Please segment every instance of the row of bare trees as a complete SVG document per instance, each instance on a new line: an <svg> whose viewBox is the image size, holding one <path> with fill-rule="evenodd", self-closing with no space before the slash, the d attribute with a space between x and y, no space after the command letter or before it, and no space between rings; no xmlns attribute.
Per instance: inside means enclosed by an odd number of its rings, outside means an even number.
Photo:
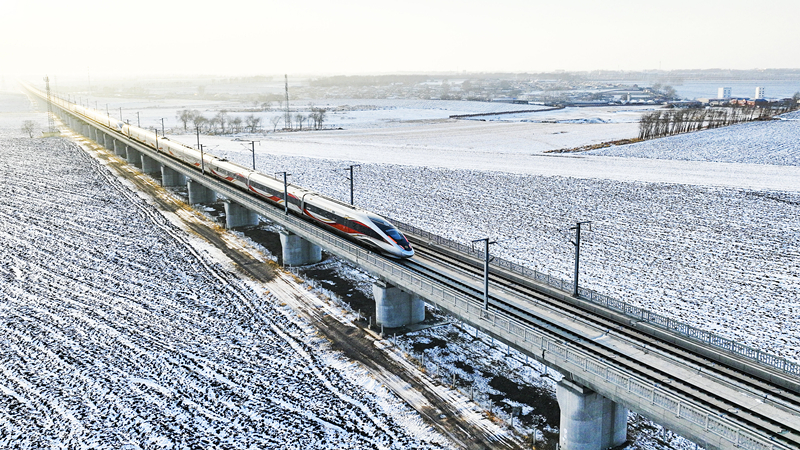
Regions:
<svg viewBox="0 0 800 450"><path fill-rule="evenodd" d="M766 120L776 115L786 113L797 106L787 103L780 103L769 106L736 106L705 109L701 108L681 109L666 111L658 111L642 116L639 123L639 139L650 139L705 129L722 127L734 124L756 120Z"/></svg>
<svg viewBox="0 0 800 450"><path fill-rule="evenodd" d="M184 131L188 131L188 125L191 123L196 129L213 134L225 134L247 132L254 133L261 129L261 118L255 116L251 114L243 118L239 116L229 116L227 110L222 110L212 117L208 118L196 110L180 110L177 115L178 120L183 124Z"/></svg>
<svg viewBox="0 0 800 450"><path fill-rule="evenodd" d="M184 131L188 131L190 123L195 129L212 134L234 134L244 132L255 133L262 130L261 118L251 114L244 117L230 116L226 110L222 110L212 117L207 119L199 110L179 110L176 117L183 125ZM310 127L321 130L326 117L326 109L313 107L310 114L297 113L294 117L290 115L288 123L282 114L271 117L273 132L277 130L280 123L285 121L283 129L292 130L303 130L303 123L308 122Z"/></svg>
<svg viewBox="0 0 800 450"><path fill-rule="evenodd" d="M296 113L292 119L291 113L288 117L289 119L288 123L284 116L278 116L271 118L274 126L273 132L277 129L277 125L282 121L284 121L284 130L303 130L303 123L308 122L308 128L319 130L323 128L324 121L326 120L327 110L323 108L319 108L311 106L311 112L307 114Z"/></svg>

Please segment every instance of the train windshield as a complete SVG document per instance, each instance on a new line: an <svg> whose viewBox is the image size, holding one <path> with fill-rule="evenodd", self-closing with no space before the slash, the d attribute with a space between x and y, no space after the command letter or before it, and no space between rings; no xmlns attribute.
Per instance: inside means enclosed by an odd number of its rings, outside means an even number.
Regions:
<svg viewBox="0 0 800 450"><path fill-rule="evenodd" d="M393 226L387 222L382 219L372 216L370 216L370 220L382 231L393 240L402 248L405 250L411 250L411 246L405 237Z"/></svg>

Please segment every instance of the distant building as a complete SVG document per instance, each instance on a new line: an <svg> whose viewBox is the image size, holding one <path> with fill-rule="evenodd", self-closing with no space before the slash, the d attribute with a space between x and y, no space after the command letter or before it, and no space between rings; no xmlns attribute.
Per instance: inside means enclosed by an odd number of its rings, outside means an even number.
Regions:
<svg viewBox="0 0 800 450"><path fill-rule="evenodd" d="M722 87L718 88L718 93L717 98L720 99L730 99L731 97L731 87Z"/></svg>
<svg viewBox="0 0 800 450"><path fill-rule="evenodd" d="M763 87L756 87L755 90L755 94L754 99L757 100L764 99L765 97L765 88Z"/></svg>

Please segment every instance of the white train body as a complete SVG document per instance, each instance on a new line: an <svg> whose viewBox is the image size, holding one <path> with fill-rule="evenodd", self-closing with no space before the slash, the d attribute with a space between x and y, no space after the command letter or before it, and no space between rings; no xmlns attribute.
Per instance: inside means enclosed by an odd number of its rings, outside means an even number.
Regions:
<svg viewBox="0 0 800 450"><path fill-rule="evenodd" d="M351 240L396 258L409 258L415 254L408 241L397 228L378 215L322 195L315 192L291 184L287 186L290 212L308 218ZM207 153L203 154L204 164L201 164L201 152L191 147L160 137L153 132L136 127L110 117L97 111L53 98L54 102L80 116L120 133L199 170L203 168L206 172L239 188L284 208L284 186L282 180L246 168L242 166Z"/></svg>

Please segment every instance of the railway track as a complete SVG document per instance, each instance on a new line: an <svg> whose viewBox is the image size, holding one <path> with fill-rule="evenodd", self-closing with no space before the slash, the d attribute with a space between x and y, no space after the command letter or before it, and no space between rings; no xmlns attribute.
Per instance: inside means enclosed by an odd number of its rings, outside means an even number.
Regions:
<svg viewBox="0 0 800 450"><path fill-rule="evenodd" d="M770 381L726 364L712 360L686 347L665 341L631 325L630 318L600 315L577 302L568 303L544 294L527 285L498 273L490 273L490 308L497 308L514 317L538 327L548 333L571 342L580 348L607 360L613 360L618 366L672 390L753 429L759 430L790 447L800 448L800 392L789 387L795 380L786 379L786 383ZM454 256L448 251L441 251L411 236L407 236L415 247L416 257L404 263L406 267L432 278L445 282L480 301L483 295L482 286L483 268L480 261ZM600 334L604 333L655 356L668 359L672 362L729 388L716 391L707 387L710 383L697 383L690 379L682 379L667 371L637 360L619 349L576 333L568 327L550 320L535 311L544 308L567 318L567 322L576 321L593 328ZM744 406L745 402L740 401L743 394L757 399L764 405L771 407L767 412ZM522 301L510 301L505 297L516 297Z"/></svg>

